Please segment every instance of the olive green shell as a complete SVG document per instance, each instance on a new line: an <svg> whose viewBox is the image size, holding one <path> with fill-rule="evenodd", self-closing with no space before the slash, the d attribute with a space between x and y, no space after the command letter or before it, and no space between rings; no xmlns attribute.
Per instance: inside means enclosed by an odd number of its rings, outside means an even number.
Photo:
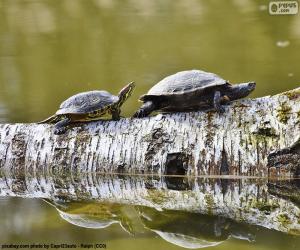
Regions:
<svg viewBox="0 0 300 250"><path fill-rule="evenodd" d="M149 90L147 94L142 96L141 99L142 100L146 97L169 95L167 96L177 95L181 95L186 93L198 91L200 93L205 89L225 85L230 83L215 74L199 70L189 70L187 71L183 71L169 76L165 78L159 82Z"/></svg>

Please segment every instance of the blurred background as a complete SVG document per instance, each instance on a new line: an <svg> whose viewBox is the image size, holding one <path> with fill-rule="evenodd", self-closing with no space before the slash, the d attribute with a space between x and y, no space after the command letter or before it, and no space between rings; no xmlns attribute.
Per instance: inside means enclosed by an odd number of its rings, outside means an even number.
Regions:
<svg viewBox="0 0 300 250"><path fill-rule="evenodd" d="M255 0L206 1L196 0L126 0L122 1L102 0L0 0L0 122L35 122L43 119L55 112L62 101L75 93L97 89L105 89L115 94L129 81L135 81L137 86L132 96L123 107L122 112L123 116L130 116L139 106L138 97L147 92L151 86L166 76L182 70L193 69L200 69L216 73L233 83L253 80L257 82L257 89L250 97L257 97L276 93L300 86L300 15L278 16L271 16L268 11L269 1ZM71 242L75 240L98 241L108 244L108 249L119 249L124 248L135 249L142 247L146 249L175 249L176 247L151 234L150 240L146 240L148 234L143 234L143 239L136 237L135 241L116 224L100 231L80 228L63 221L52 207L41 201L4 198L0 200L0 243L25 242ZM238 249L242 246L246 249L259 249L255 245L233 240L218 247L224 249ZM282 241L282 244L270 245L270 249L284 249L288 243L292 246L295 243Z"/></svg>
<svg viewBox="0 0 300 250"><path fill-rule="evenodd" d="M98 89L105 89L115 94L129 81L135 81L137 86L133 95L123 106L123 115L130 116L139 105L137 99L154 84L166 76L182 70L193 69L200 69L216 73L233 83L253 80L257 81L257 88L252 97L274 94L300 85L300 15L278 16L271 16L268 11L268 1L235 0L231 1L171 0L126 0L122 1L104 0L21 0L0 0L0 119L4 122L33 122L41 120L56 111L60 103L69 96L82 91Z"/></svg>

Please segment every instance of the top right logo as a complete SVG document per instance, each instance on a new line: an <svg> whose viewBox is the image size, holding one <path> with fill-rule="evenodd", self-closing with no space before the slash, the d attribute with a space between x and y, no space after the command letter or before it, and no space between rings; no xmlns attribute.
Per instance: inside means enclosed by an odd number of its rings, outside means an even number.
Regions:
<svg viewBox="0 0 300 250"><path fill-rule="evenodd" d="M298 2L296 1L271 1L269 4L269 14L272 15L294 15L298 13Z"/></svg>

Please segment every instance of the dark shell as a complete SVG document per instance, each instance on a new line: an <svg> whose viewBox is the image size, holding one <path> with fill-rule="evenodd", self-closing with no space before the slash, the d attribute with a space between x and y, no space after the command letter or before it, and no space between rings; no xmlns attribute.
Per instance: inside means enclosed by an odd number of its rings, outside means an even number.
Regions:
<svg viewBox="0 0 300 250"><path fill-rule="evenodd" d="M118 97L113 95L106 91L88 91L90 92L86 92L80 93L70 97L61 104L59 110L55 113L58 114L83 114L92 112L98 110L100 110L108 106L113 105L117 103L119 99Z"/></svg>
<svg viewBox="0 0 300 250"><path fill-rule="evenodd" d="M180 95L191 92L199 91L200 94L206 88L221 86L229 83L215 74L199 70L190 70L188 71L183 71L169 76L165 78L159 82L149 90L147 94L141 97L141 99L146 96Z"/></svg>

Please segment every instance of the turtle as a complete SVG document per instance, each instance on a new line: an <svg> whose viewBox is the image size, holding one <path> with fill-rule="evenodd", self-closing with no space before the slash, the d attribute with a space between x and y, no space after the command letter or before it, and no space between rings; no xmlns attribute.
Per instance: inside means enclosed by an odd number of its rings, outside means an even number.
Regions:
<svg viewBox="0 0 300 250"><path fill-rule="evenodd" d="M246 97L255 89L256 83L252 81L250 82L232 85L227 81L223 79L219 76L213 73L207 72L200 70L186 70L166 77L151 88L148 93L140 97L140 101L144 103L135 113L133 117L141 118L149 115L152 111L173 112L185 112L210 109L214 109L220 114L225 111L223 105L228 103L231 101Z"/></svg>
<svg viewBox="0 0 300 250"><path fill-rule="evenodd" d="M102 117L107 114L111 114L113 120L120 120L120 108L124 102L128 99L132 92L135 86L134 82L130 82L119 92L118 96L113 95L107 91L101 90L97 90L79 93L72 96L63 102L61 104L59 108L55 114L44 120L38 123L55 123L54 129L54 133L56 135L65 133L69 127L70 124L74 122L86 122L98 120Z"/></svg>

